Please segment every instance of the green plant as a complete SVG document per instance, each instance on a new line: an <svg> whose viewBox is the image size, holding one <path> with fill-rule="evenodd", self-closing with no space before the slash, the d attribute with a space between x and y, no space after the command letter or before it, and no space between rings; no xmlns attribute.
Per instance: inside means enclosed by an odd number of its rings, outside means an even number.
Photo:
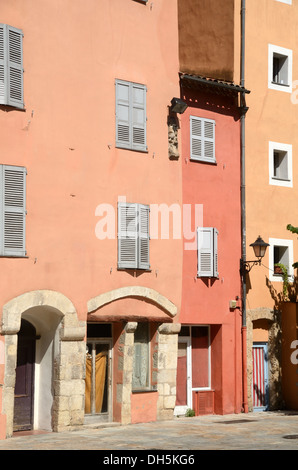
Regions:
<svg viewBox="0 0 298 470"><path fill-rule="evenodd" d="M283 295L284 299L287 299L288 295L288 288L289 284L288 275L288 270L286 266L281 263L277 263L273 266L275 266L280 268L283 279Z"/></svg>
<svg viewBox="0 0 298 470"><path fill-rule="evenodd" d="M186 417L191 417L195 416L195 411L192 409L188 408L185 414Z"/></svg>
<svg viewBox="0 0 298 470"><path fill-rule="evenodd" d="M287 230L291 231L293 233L298 234L298 227L295 227L290 224L287 225ZM298 262L295 262L293 265L294 268L298 268Z"/></svg>

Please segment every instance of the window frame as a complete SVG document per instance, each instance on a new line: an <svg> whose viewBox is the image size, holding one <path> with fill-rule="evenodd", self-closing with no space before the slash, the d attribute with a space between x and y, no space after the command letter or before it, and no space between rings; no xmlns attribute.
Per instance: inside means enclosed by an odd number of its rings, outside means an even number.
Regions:
<svg viewBox="0 0 298 470"><path fill-rule="evenodd" d="M292 93L292 79L293 57L293 53L291 49L289 49L271 44L269 44L268 47L268 88L273 90L284 91L282 92ZM274 56L285 57L287 60L286 68L287 66L287 79L288 83L286 84L275 82L273 80L273 68Z"/></svg>
<svg viewBox="0 0 298 470"><path fill-rule="evenodd" d="M147 141L147 85L120 79L115 79L115 105L116 127L116 137L115 135L116 148L124 149L146 153L148 152ZM142 90L143 103L134 102L134 90ZM143 118L141 122L134 121L134 110L138 110L143 112ZM120 93L120 87L127 87L128 91L128 99L121 98ZM137 142L142 138L142 134L138 133L139 135L134 138L134 130L144 132L143 138L144 142ZM123 109L127 108L128 118L122 117L121 114L121 106ZM124 131L118 131L121 125ZM124 138L126 133L128 133L128 139ZM126 125L128 129L124 129Z"/></svg>
<svg viewBox="0 0 298 470"><path fill-rule="evenodd" d="M117 233L118 239L117 268L120 270L130 269L148 271L150 270L150 206L145 204L121 202L118 202L118 222ZM126 240L124 239L136 240L136 246L134 247L136 260L125 261L121 258L122 254L122 247L121 240ZM135 222L132 226L132 220L129 228L126 224L126 230L122 230L121 224L122 222L121 215L122 208L130 208L136 213ZM141 214L142 209L148 212L147 228L147 232L142 231ZM141 260L141 240L145 240L146 242L148 253L147 258L147 262Z"/></svg>
<svg viewBox="0 0 298 470"><path fill-rule="evenodd" d="M219 279L218 264L218 237L219 231L214 227L197 227L197 278L212 278ZM206 270L202 269L202 260L201 256L204 252L208 255L210 251L210 269ZM203 246L204 240L202 234L206 232L210 235L210 247Z"/></svg>
<svg viewBox="0 0 298 470"><path fill-rule="evenodd" d="M285 247L288 251L289 266L288 267L288 275L290 282L293 281L294 277L293 258L294 260L293 251L293 240L285 239L269 238L269 280L273 282L283 282L283 278L282 274L274 274L274 267L275 264L274 259L274 247Z"/></svg>
<svg viewBox="0 0 298 470"><path fill-rule="evenodd" d="M151 363L151 348L150 331L151 327L149 322L138 322L136 330L134 332L133 354L132 377L132 393L152 390L152 383L151 370L152 372ZM144 341L139 341L137 344L143 343L146 344L146 381L146 385L142 386L134 386L135 374L135 366L136 346L135 348L136 343L135 338L136 340L136 333L141 324L143 326L145 323L147 330L146 332L147 336Z"/></svg>
<svg viewBox="0 0 298 470"><path fill-rule="evenodd" d="M215 120L198 116L190 115L189 119L190 127L190 161L197 161L207 163L216 164L215 143L215 132L216 122ZM205 129L206 124L208 123L212 124L213 128L213 137L209 138L204 135L198 136L193 133L193 121L201 122L201 129ZM206 142L212 142L213 146L213 154L212 158L205 156L205 150L204 143ZM201 143L201 149L203 151L201 156L197 156L193 151L193 140L200 141Z"/></svg>
<svg viewBox="0 0 298 470"><path fill-rule="evenodd" d="M269 144L269 184L279 186L288 187L293 188L293 179L292 156L292 144L287 144L276 142L270 141ZM275 152L285 152L284 158L286 158L287 166L287 178L278 177L274 175L274 166Z"/></svg>
<svg viewBox="0 0 298 470"><path fill-rule="evenodd" d="M290 5L292 5L292 0L276 0L276 1Z"/></svg>
<svg viewBox="0 0 298 470"><path fill-rule="evenodd" d="M2 66L3 70L2 74L3 86L0 92L0 105L9 106L15 108L24 109L24 81L23 77L24 73L23 58L23 32L22 30L7 24L0 23L0 31L3 30L3 37L0 33L0 44L2 41L3 49L3 58L0 58L0 75ZM10 58L10 45L12 42L12 49L13 53ZM19 44L17 38L20 38ZM20 93L20 97L16 96Z"/></svg>
<svg viewBox="0 0 298 470"><path fill-rule="evenodd" d="M0 164L0 239L0 257L15 257L22 258L26 257L26 213L27 215L26 206L26 179L27 171L25 167ZM5 224L5 214L7 213L21 215L21 219L13 221L14 227L20 227L21 223L22 235L22 247L13 246L7 247L5 245L5 233L6 229ZM6 180L5 173L6 171L19 173L22 174L22 186L16 186L16 194L17 200L15 201L10 200L14 204L6 204L5 185ZM15 241L17 246L20 234L16 233ZM11 188L12 185L16 181L11 180L8 187ZM22 198L22 205L18 204ZM20 192L22 189L22 194L20 197ZM10 216L10 222L12 219ZM7 223L9 224L9 219Z"/></svg>

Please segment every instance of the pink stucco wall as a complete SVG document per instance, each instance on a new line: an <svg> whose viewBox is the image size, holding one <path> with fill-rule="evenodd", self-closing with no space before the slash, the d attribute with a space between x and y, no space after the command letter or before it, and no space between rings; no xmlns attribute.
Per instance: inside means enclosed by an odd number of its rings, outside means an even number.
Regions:
<svg viewBox="0 0 298 470"><path fill-rule="evenodd" d="M115 234L117 229L117 202L119 196L125 196L127 201L148 204L182 204L181 163L168 159L168 106L173 96L179 96L177 4L171 0L143 4L139 2L118 0L75 0L45 0L41 2L34 0L0 1L1 22L23 30L24 80L25 109L21 111L0 105L1 164L25 166L27 171L26 259L0 258L0 309L7 302L28 291L47 289L62 293L74 303L79 319L86 320L87 301L98 295L123 286L145 286L156 290L176 305L179 317L181 298L182 240L150 240L150 272L121 271L117 269L117 235L112 239L99 240L94 232L99 218L94 214L99 204L111 204L115 211ZM147 85L147 139L148 151L144 153L115 148L115 78ZM125 314L132 317L151 315L156 320L159 314L156 307L139 302L130 302L127 313L127 301L118 304L126 309ZM117 308L107 306L107 314L117 315Z"/></svg>
<svg viewBox="0 0 298 470"><path fill-rule="evenodd" d="M182 90L182 95L189 106L181 118L182 142L183 204L203 204L203 227L215 227L219 231L218 244L218 263L219 279L197 278L197 250L184 250L183 261L183 288L180 321L185 324L220 325L220 330L213 329L212 345L212 383L215 388L215 406L218 412L238 412L241 408L241 320L239 309L230 310L229 301L241 296L241 288L239 272L239 262L241 253L240 157L240 123L237 110L233 102L225 98L210 94L188 90ZM190 130L189 119L190 115L216 120L215 147L216 165L190 160ZM236 304L240 307L240 299Z"/></svg>
<svg viewBox="0 0 298 470"><path fill-rule="evenodd" d="M102 203L112 204L117 214L117 196L126 196L127 202L181 204L180 175L179 165L169 160L167 154L167 107L178 92L177 12L176 3L169 0L155 3L152 7L134 1L110 0L71 1L49 0L42 2L13 0L1 3L1 21L22 29L24 33L24 88L25 112L1 107L0 112L1 163L25 166L28 172L27 182L26 259L1 259L1 304L27 291L44 288L60 291L73 302L82 318L85 314L87 300L101 293L126 285L145 285L156 289L179 306L181 292L179 275L181 271L180 240L151 241L151 272L136 276L117 270L117 238L110 240L97 240L94 230L99 219L95 215L96 207ZM147 132L148 154L115 148L115 78L147 84Z"/></svg>

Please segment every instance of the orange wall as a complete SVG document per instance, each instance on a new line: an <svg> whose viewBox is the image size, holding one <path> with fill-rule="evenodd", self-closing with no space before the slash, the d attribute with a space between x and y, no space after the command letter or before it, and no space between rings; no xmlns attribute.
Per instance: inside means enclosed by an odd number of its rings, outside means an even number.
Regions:
<svg viewBox="0 0 298 470"><path fill-rule="evenodd" d="M298 251L297 237L286 230L287 224L298 225L298 220L296 211L298 194L297 185L298 164L296 156L298 147L298 105L292 103L290 93L268 89L268 43L293 50L293 82L298 78L298 39L296 33L298 14L298 7L295 1L290 5L277 1L265 0L261 2L257 0L251 0L246 3L246 86L251 92L247 99L247 104L249 108L246 119L246 197L247 219L247 259L254 259L253 251L249 246L260 234L267 243L270 237L293 240L294 254L294 261L297 261ZM271 308L275 305L277 293L281 292L281 282L268 283L269 273L269 253L267 252L261 267L254 267L250 274L251 288L248 292L248 301L247 308L253 309L261 306ZM293 152L293 188L269 185L269 141L292 144ZM270 286L277 292L270 294Z"/></svg>
<svg viewBox="0 0 298 470"><path fill-rule="evenodd" d="M27 291L38 289L52 289L66 295L75 305L81 318L85 319L87 300L99 294L125 285L143 285L156 289L180 308L182 256L181 240L151 240L150 245L151 272L141 273L117 271L117 240L98 240L95 235L95 226L99 219L95 214L96 207L102 203L112 204L117 214L117 196L126 196L127 202L182 204L180 163L168 159L167 108L173 96L179 96L178 69L177 4L171 0L165 0L146 5L133 1L111 0L75 0L44 0L44 2L12 0L1 4L1 21L24 30L24 111L0 107L1 163L24 166L28 169L27 182L26 259L0 258L1 274L1 304ZM115 148L115 78L147 84L147 132L148 154Z"/></svg>

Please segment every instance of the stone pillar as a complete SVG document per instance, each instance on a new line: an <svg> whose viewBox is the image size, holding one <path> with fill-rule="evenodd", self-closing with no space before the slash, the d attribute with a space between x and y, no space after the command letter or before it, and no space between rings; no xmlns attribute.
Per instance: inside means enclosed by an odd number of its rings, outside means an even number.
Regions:
<svg viewBox="0 0 298 470"><path fill-rule="evenodd" d="M12 436L13 432L13 425L14 403L14 393L16 376L15 373L17 358L17 344L18 338L17 334L7 334L5 337L5 346L6 350L5 359L5 372L3 388L3 395L2 412L6 417L6 437L8 438Z"/></svg>
<svg viewBox="0 0 298 470"><path fill-rule="evenodd" d="M134 345L134 333L137 327L137 322L129 322L126 324L120 339L120 346L121 360L119 360L119 369L122 371L123 375L122 383L117 385L117 400L121 405L121 424L127 424L131 423L131 404L132 382L133 363Z"/></svg>
<svg viewBox="0 0 298 470"><path fill-rule="evenodd" d="M55 360L54 369L54 398L52 416L52 425L53 431L59 432L67 430L71 430L84 423L85 384L85 372L86 344L84 340L85 332L85 322L78 322L74 316L70 314L70 325L67 316L65 317L64 326L60 331L60 353ZM76 324L71 324L73 319Z"/></svg>
<svg viewBox="0 0 298 470"><path fill-rule="evenodd" d="M163 323L158 329L158 352L157 365L158 369L157 374L157 385L159 396L157 406L157 419L160 420L172 419L176 400L176 385L177 365L178 343L178 334L181 328L181 324L173 324Z"/></svg>

